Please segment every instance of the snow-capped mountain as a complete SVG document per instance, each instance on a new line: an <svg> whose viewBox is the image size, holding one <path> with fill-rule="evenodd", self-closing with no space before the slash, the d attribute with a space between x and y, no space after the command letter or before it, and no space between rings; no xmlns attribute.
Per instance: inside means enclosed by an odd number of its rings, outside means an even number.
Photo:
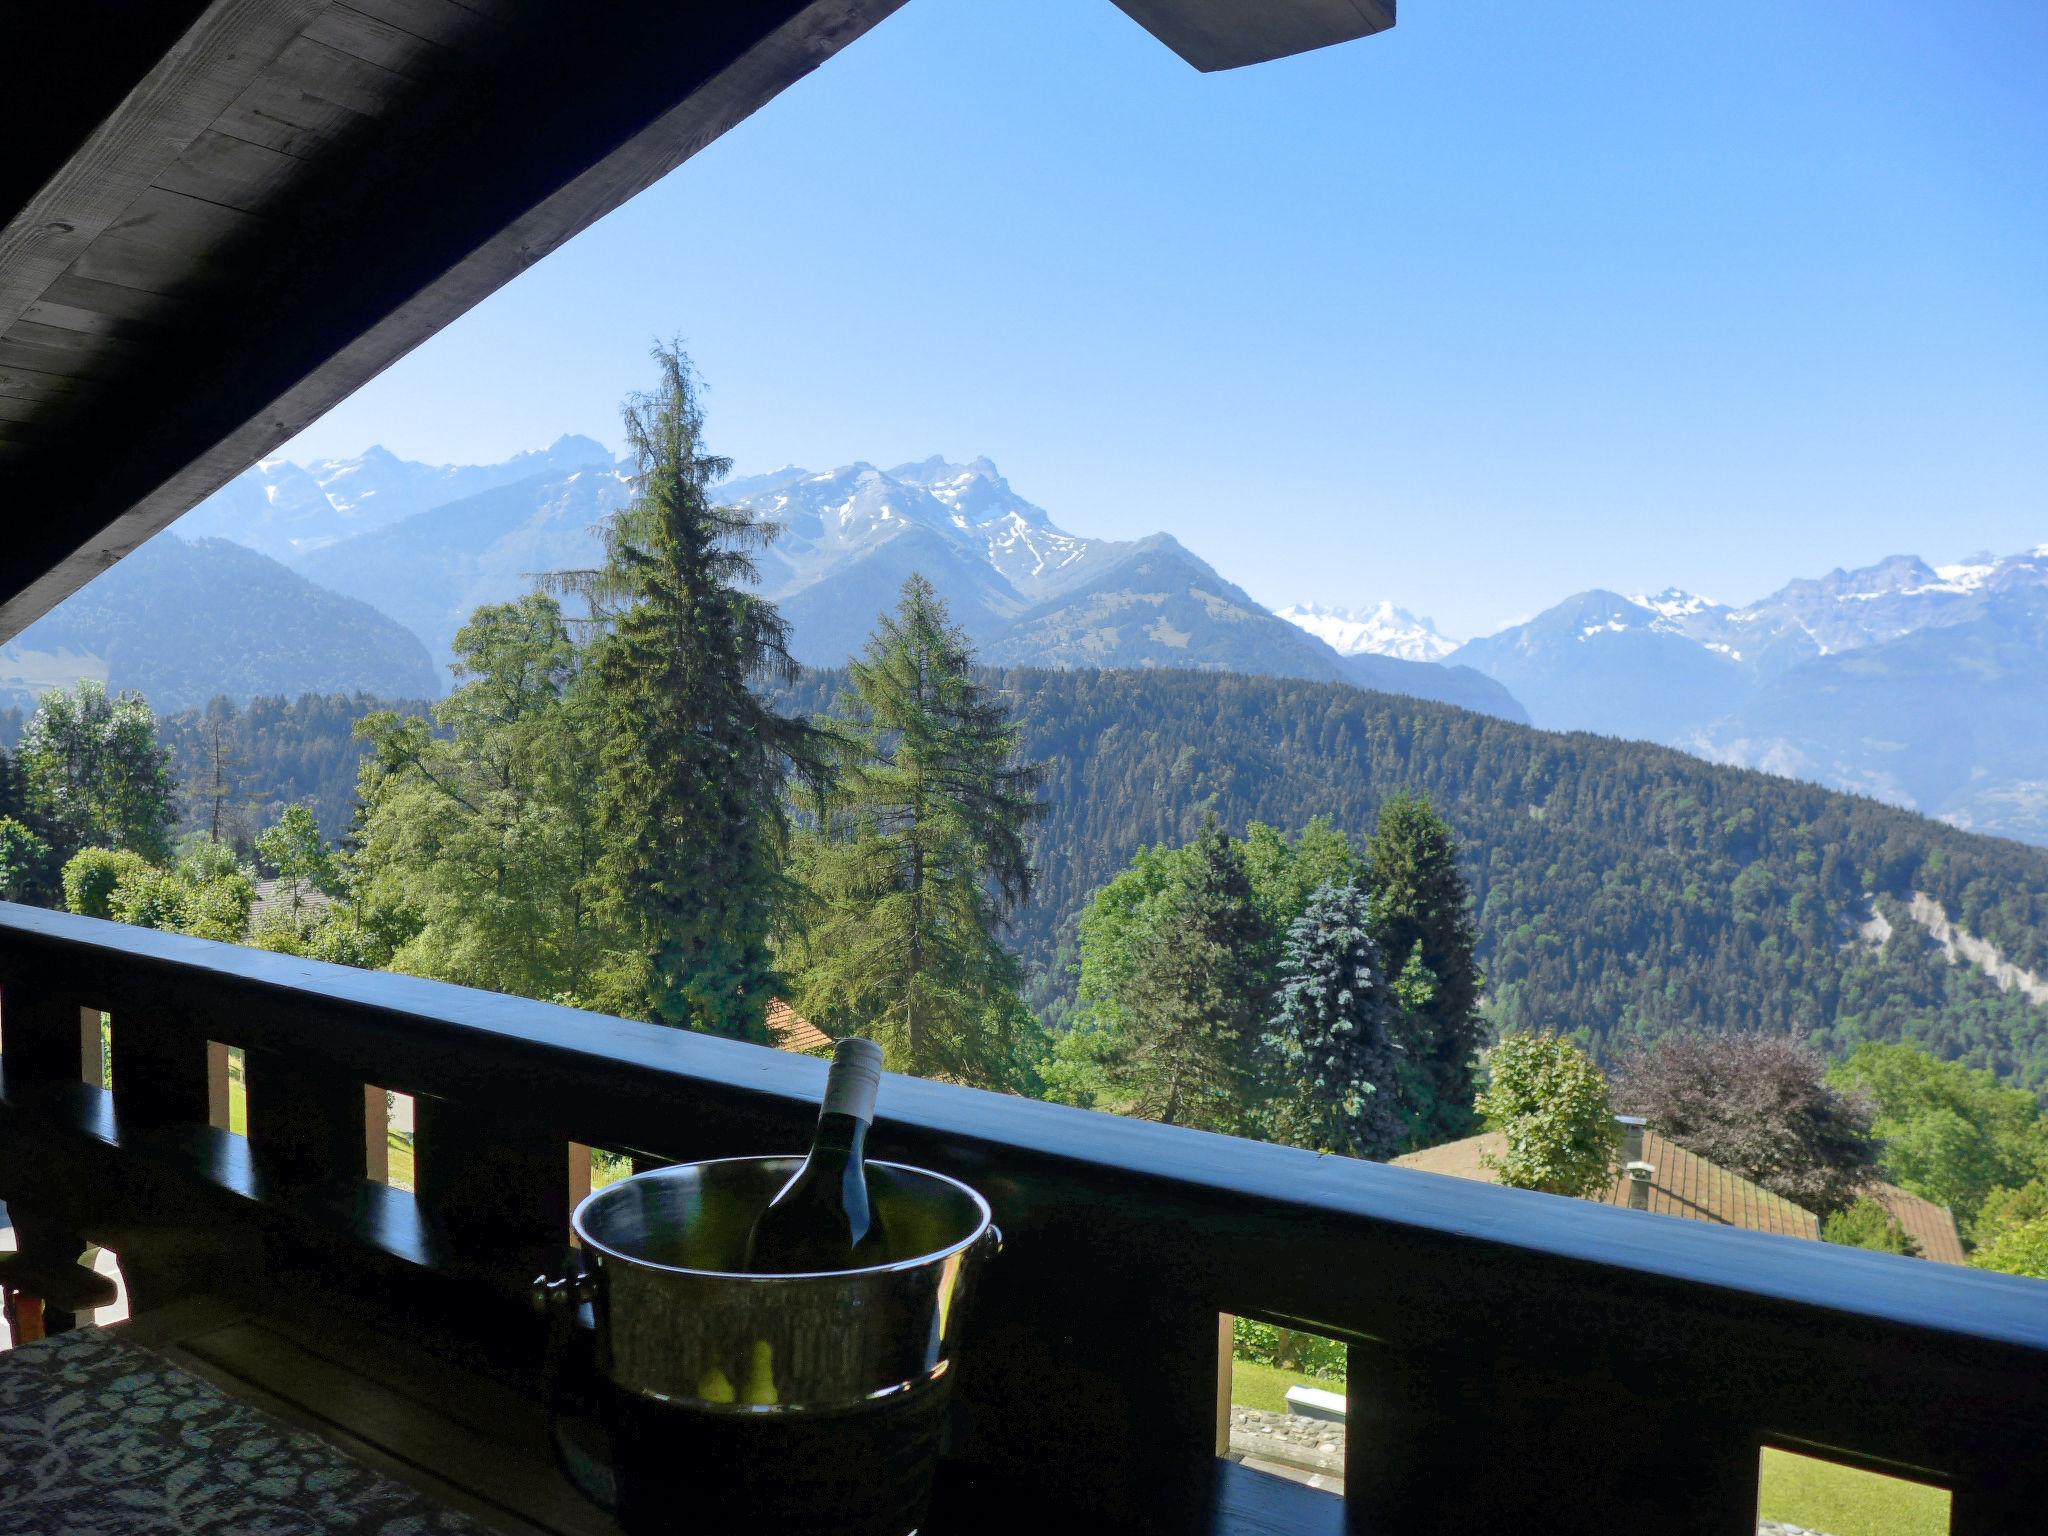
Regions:
<svg viewBox="0 0 2048 1536"><path fill-rule="evenodd" d="M913 572L934 582L955 621L991 662L1030 666L1156 666L1232 670L1340 681L1526 719L1505 687L1475 672L1378 654L1341 655L1320 639L1270 614L1167 534L1125 543L1069 534L1015 490L987 458L958 463L935 457L884 470L864 461L817 473L797 466L723 482L715 495L777 527L776 537L755 555L761 586L790 625L792 653L805 664L836 667L858 652ZM426 466L373 449L356 458L300 467L280 460L257 465L188 516L186 532L213 531L279 551L307 578L374 605L421 636L444 667L457 631L479 605L515 598L541 573L587 567L600 557L598 526L633 496L634 475L591 439L568 437L544 450L492 466Z"/></svg>
<svg viewBox="0 0 2048 1536"><path fill-rule="evenodd" d="M560 476L588 466L613 464L611 451L590 438L566 434L544 449L527 452L497 464L477 466L430 465L401 459L379 445L351 458L321 460L303 466L283 459L263 460L200 503L176 525L185 538L224 537L287 563L340 541L500 486L541 476Z"/></svg>
<svg viewBox="0 0 2048 1536"><path fill-rule="evenodd" d="M1421 618L1385 599L1373 608L1324 607L1312 604L1292 605L1276 610L1277 615L1316 636L1343 655L1375 654L1422 662L1438 662L1458 648L1459 642L1443 635L1429 618Z"/></svg>
<svg viewBox="0 0 2048 1536"><path fill-rule="evenodd" d="M863 461L819 474L792 467L771 474L732 480L719 487L720 501L746 508L783 529L760 560L764 585L770 596L787 597L823 577L843 561L919 531L939 538L970 558L986 563L1021 602L1040 600L1087 577L1116 546L1075 536L1058 528L1045 511L1019 496L986 457L961 466L936 457L885 471Z"/></svg>
<svg viewBox="0 0 2048 1536"><path fill-rule="evenodd" d="M1781 772L1877 796L1979 829L2048 842L2048 774L2041 769L2041 720L2048 717L2048 544L2004 558L1982 556L1938 568L1910 555L1793 582L1757 602L1735 609L1677 590L1628 598L1607 592L1582 592L1526 623L1466 645L1451 656L1511 688L1540 727L1588 730L1665 742L1723 761Z"/></svg>

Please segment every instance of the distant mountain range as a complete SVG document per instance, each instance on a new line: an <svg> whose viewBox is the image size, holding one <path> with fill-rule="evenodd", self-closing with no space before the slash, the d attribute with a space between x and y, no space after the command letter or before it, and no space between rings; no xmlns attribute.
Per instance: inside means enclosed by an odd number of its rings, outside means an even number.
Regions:
<svg viewBox="0 0 2048 1536"><path fill-rule="evenodd" d="M1457 649L1460 642L1443 635L1429 618L1420 618L1384 599L1374 608L1326 608L1311 604L1289 606L1276 610L1278 616L1317 636L1343 655L1377 654L1424 662L1441 661Z"/></svg>
<svg viewBox="0 0 2048 1536"><path fill-rule="evenodd" d="M1662 741L1722 762L1758 767L1909 806L1966 828L2048 843L2048 546L1936 568L1910 555L1791 584L1740 609L1677 590L1627 597L1598 589L1578 594L1526 623L1464 645L1452 657L1511 688L1540 726Z"/></svg>
<svg viewBox="0 0 2048 1536"><path fill-rule="evenodd" d="M203 704L218 694L245 701L258 694L371 693L390 698L427 698L440 691L437 669L417 635L369 605L325 589L251 549L220 539L187 540L169 533L152 540L0 649L0 708L31 708L41 691L93 676L115 689L139 689L161 713Z"/></svg>
<svg viewBox="0 0 2048 1536"><path fill-rule="evenodd" d="M1648 596L1583 591L1523 624L1461 645L1390 601L1351 610L1296 606L1270 612L1166 532L1124 542L1072 534L1019 494L987 458L958 463L936 457L883 469L864 461L820 473L797 467L727 481L720 494L781 528L759 559L762 587L789 620L797 659L829 668L856 654L913 570L932 580L985 661L1004 666L1195 669L1335 682L1444 702L1540 726L1642 739L1867 794L1977 830L2048 843L2048 548L1936 568L1909 555L1788 585L1761 601L1735 608L1675 589ZM546 448L486 466L426 466L374 448L353 459L260 462L186 516L173 539L149 546L0 650L0 709L83 674L144 690L161 710L227 694L328 691L431 697L444 690L455 633L479 604L516 597L541 573L587 566L598 558L597 527L634 494L631 470L594 439L566 435Z"/></svg>
<svg viewBox="0 0 2048 1536"><path fill-rule="evenodd" d="M936 457L883 470L865 462L819 473L796 467L726 482L719 495L777 525L781 532L758 557L762 587L790 622L794 655L807 664L837 666L860 650L912 571L931 579L985 660L1012 665L1199 668L1342 682L1474 708L1515 720L1527 717L1506 688L1473 670L1369 652L1348 655L1269 612L1165 533L1134 541L1090 539L1062 530L983 458L962 465ZM371 604L421 637L440 666L450 659L455 634L477 605L523 593L538 573L587 566L598 558L597 526L633 495L630 472L590 438L563 437L547 449L493 466L450 468L408 463L381 449L302 467L279 459L258 464L188 515L179 529L242 537L324 588Z"/></svg>

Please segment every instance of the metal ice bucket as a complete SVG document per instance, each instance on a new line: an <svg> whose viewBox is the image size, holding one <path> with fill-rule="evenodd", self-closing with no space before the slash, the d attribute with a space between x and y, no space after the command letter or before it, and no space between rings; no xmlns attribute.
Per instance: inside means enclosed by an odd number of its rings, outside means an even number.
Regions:
<svg viewBox="0 0 2048 1536"><path fill-rule="evenodd" d="M899 1536L916 1528L929 1494L969 1291L979 1267L1001 1244L986 1202L974 1189L941 1174L892 1163L867 1163L870 1196L886 1236L882 1261L861 1269L794 1275L753 1275L740 1269L754 1220L801 1165L801 1157L731 1158L646 1171L590 1195L573 1213L584 1272L538 1282L535 1294L556 1314L550 1349L557 1450L579 1485L636 1532L808 1531ZM567 1380L579 1303L589 1303L584 1421L564 1408L579 1394Z"/></svg>

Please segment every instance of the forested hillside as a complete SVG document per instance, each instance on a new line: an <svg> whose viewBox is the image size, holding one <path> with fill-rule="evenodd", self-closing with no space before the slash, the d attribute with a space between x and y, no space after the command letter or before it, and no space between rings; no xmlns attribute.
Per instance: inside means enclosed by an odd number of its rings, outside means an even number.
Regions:
<svg viewBox="0 0 2048 1536"><path fill-rule="evenodd" d="M2048 851L1972 835L1892 807L1639 743L1539 731L1452 708L1335 685L1201 673L1016 670L983 673L1023 717L1026 755L1051 764L1036 839L1039 894L1008 931L1036 976L1033 998L1053 1021L1063 1017L1075 915L1094 889L1127 865L1138 846L1188 840L1212 808L1235 830L1254 820L1296 830L1317 814L1362 837L1382 800L1400 788L1426 793L1459 834L1476 903L1490 1014L1499 1025L1582 1027L1602 1045L1679 1026L1796 1028L1843 1052L1861 1038L1906 1039L2036 1087L2048 1085L2048 1010L1967 967L1950 967L1903 909L1915 889L1937 896L1954 919L2036 974L2048 974ZM330 836L348 826L358 752L349 727L367 700L262 700L228 717L249 790L273 805L310 795ZM204 713L188 711L164 726L188 783L204 774ZM823 711L844 684L843 673L808 673L792 698L799 709ZM1875 914L1888 917L1892 936L1877 948L1861 931Z"/></svg>
<svg viewBox="0 0 2048 1536"><path fill-rule="evenodd" d="M1954 918L2038 975L2048 973L2048 851L1973 835L1877 803L1750 771L1712 766L1673 750L1590 735L1549 733L1452 708L1333 685L1218 674L1010 670L992 676L1026 723L1024 752L1051 763L1038 835L1039 895L1011 932L1039 978L1035 1000L1058 1014L1079 906L1142 845L1188 840L1211 808L1234 830L1255 819L1291 830L1319 814L1362 836L1384 797L1401 788L1427 794L1459 834L1476 903L1491 1014L1499 1025L1582 1028L1603 1045L1684 1025L1807 1030L1838 1051L1863 1038L1908 1039L2037 1087L2048 1082L2048 1010L1964 967L1950 967L1894 902L1917 889L1936 895ZM799 691L802 708L824 708L838 686L834 674L811 674ZM1866 892L1891 916L1893 937L1877 950L1858 931L1873 911Z"/></svg>
<svg viewBox="0 0 2048 1536"><path fill-rule="evenodd" d="M425 713L424 703L394 703L365 696L307 694L295 700L260 696L241 709L224 699L159 718L159 737L173 755L173 769L187 793L183 810L185 826L205 829L214 794L219 793L227 820L222 835L249 834L273 822L285 805L311 800L322 835L337 840L348 831L353 817L359 762L369 747L353 738L353 723L374 710L393 710L406 715Z"/></svg>

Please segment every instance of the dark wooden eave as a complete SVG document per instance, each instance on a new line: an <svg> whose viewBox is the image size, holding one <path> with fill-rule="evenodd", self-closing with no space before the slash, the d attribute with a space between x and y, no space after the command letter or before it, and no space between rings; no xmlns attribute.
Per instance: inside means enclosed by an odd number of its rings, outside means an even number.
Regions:
<svg viewBox="0 0 2048 1536"><path fill-rule="evenodd" d="M26 0L0 10L0 532L0 641L4 641L532 263L660 177L895 10L904 0L136 0ZM1392 24L1390 0L1115 0L1198 69L1226 68L1359 36Z"/></svg>

